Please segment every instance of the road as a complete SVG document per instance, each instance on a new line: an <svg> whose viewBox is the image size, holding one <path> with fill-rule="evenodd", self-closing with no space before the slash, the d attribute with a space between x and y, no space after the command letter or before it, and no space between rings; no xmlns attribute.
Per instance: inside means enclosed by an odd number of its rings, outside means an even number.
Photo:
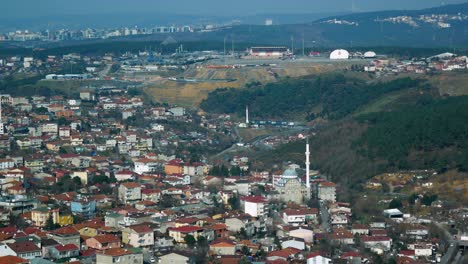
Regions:
<svg viewBox="0 0 468 264"><path fill-rule="evenodd" d="M329 232L331 230L330 223L330 216L328 211L328 207L322 202L320 202L320 208L321 224L322 228L325 232Z"/></svg>
<svg viewBox="0 0 468 264"><path fill-rule="evenodd" d="M112 66L112 64L106 64L103 70L98 73L98 76L101 78L103 78L108 75Z"/></svg>
<svg viewBox="0 0 468 264"><path fill-rule="evenodd" d="M462 259L457 255L461 255L458 251L458 243L457 241L453 239L453 237L443 224L437 222L433 222L437 227L444 231L444 235L450 246L449 247L441 259L441 264L461 263Z"/></svg>

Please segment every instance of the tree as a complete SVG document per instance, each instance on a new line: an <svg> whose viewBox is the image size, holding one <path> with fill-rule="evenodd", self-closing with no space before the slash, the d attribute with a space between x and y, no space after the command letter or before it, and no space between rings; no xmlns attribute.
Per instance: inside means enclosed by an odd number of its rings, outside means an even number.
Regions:
<svg viewBox="0 0 468 264"><path fill-rule="evenodd" d="M390 203L388 207L389 209L400 208L402 207L402 203L400 199L393 199Z"/></svg>
<svg viewBox="0 0 468 264"><path fill-rule="evenodd" d="M231 176L240 176L242 172L241 168L238 166L234 166L230 168L229 172Z"/></svg>
<svg viewBox="0 0 468 264"><path fill-rule="evenodd" d="M228 199L228 203L230 204L232 210L238 210L240 206L240 200L238 196L236 195L234 195Z"/></svg>
<svg viewBox="0 0 468 264"><path fill-rule="evenodd" d="M209 247L209 245L207 239L203 236L198 236L197 240L197 244L200 249L205 249Z"/></svg>
<svg viewBox="0 0 468 264"><path fill-rule="evenodd" d="M76 175L73 179L73 183L78 187L81 187L82 183L81 179L77 176Z"/></svg>
<svg viewBox="0 0 468 264"><path fill-rule="evenodd" d="M43 107L38 107L40 108L36 108L34 112L37 114L44 114L48 113L48 112L47 108Z"/></svg>
<svg viewBox="0 0 468 264"><path fill-rule="evenodd" d="M49 218L47 220L44 228L49 231L52 230L56 229L59 225L54 223L53 220L52 215L49 215Z"/></svg>
<svg viewBox="0 0 468 264"><path fill-rule="evenodd" d="M195 236L190 235L186 235L184 238L184 240L188 247L193 248L195 245L197 241L196 240L194 237Z"/></svg>
<svg viewBox="0 0 468 264"><path fill-rule="evenodd" d="M278 249L282 249L282 246L280 241L277 235L276 237L275 235L274 239L274 243L277 247Z"/></svg>
<svg viewBox="0 0 468 264"><path fill-rule="evenodd" d="M414 205L416 200L417 198L418 200L418 194L416 193L411 194L408 198L408 200L409 204Z"/></svg>
<svg viewBox="0 0 468 264"><path fill-rule="evenodd" d="M247 264L251 263L248 258L244 256L244 258L243 256L239 262L239 264Z"/></svg>
<svg viewBox="0 0 468 264"><path fill-rule="evenodd" d="M263 248L263 246L258 252L257 250L256 256L259 260L263 260L266 256L267 254Z"/></svg>
<svg viewBox="0 0 468 264"><path fill-rule="evenodd" d="M109 183L110 181L109 177L108 177L104 175L98 175L93 178L93 182L96 184Z"/></svg>
<svg viewBox="0 0 468 264"><path fill-rule="evenodd" d="M248 237L248 235L245 228L241 227L243 228L240 228L239 233L238 233L240 238L243 239L247 239Z"/></svg>
<svg viewBox="0 0 468 264"><path fill-rule="evenodd" d="M174 207L179 205L179 201L171 196L172 195L164 194L159 201L159 205L163 208L169 208Z"/></svg>
<svg viewBox="0 0 468 264"><path fill-rule="evenodd" d="M245 245L243 245L241 249L241 253L246 256L249 255L250 255L250 249Z"/></svg>
<svg viewBox="0 0 468 264"><path fill-rule="evenodd" d="M422 199L421 201L422 203L423 204L427 206L431 206L432 203L437 200L438 196L436 195L431 195L425 194Z"/></svg>

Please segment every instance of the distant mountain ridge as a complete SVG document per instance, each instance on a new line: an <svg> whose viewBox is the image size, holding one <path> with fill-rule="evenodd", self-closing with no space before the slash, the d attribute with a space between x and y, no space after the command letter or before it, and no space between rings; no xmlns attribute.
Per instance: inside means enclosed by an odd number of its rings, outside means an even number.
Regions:
<svg viewBox="0 0 468 264"><path fill-rule="evenodd" d="M415 16L427 14L454 14L463 13L468 15L468 2L460 4L454 4L417 10L391 10L383 11L363 12L347 14L339 16L332 16L314 21L315 22L319 22L324 21L335 18L346 19L358 19L362 20L370 18L381 18L387 16Z"/></svg>

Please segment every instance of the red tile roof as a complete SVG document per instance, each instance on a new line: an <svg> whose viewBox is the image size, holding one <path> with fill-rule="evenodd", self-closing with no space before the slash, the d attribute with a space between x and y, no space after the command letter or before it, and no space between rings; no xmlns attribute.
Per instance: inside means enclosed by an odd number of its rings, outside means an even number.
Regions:
<svg viewBox="0 0 468 264"><path fill-rule="evenodd" d="M154 231L148 226L146 225L135 225L137 226L132 226L129 228L133 230L137 233L149 233Z"/></svg>
<svg viewBox="0 0 468 264"><path fill-rule="evenodd" d="M89 239L94 239L98 241L98 242L102 244L105 243L120 242L120 239L116 236L108 234L104 235L99 235Z"/></svg>
<svg viewBox="0 0 468 264"><path fill-rule="evenodd" d="M24 241L26 242L20 242L7 244L14 252L19 253L25 253L37 251L40 251L40 248L36 246L33 242L29 241Z"/></svg>
<svg viewBox="0 0 468 264"><path fill-rule="evenodd" d="M319 186L322 187L336 187L336 184L332 182L329 182L326 181L319 183Z"/></svg>
<svg viewBox="0 0 468 264"><path fill-rule="evenodd" d="M78 247L76 245L72 244L68 244L64 245L58 245L54 247L60 252L67 251L78 250Z"/></svg>
<svg viewBox="0 0 468 264"><path fill-rule="evenodd" d="M0 263L3 264L25 264L29 263L29 261L25 259L19 257L8 255L9 256L4 256L0 257Z"/></svg>
<svg viewBox="0 0 468 264"><path fill-rule="evenodd" d="M58 235L79 235L79 232L73 227L67 226L58 229L50 233L52 233Z"/></svg>
<svg viewBox="0 0 468 264"><path fill-rule="evenodd" d="M123 183L121 184L127 188L136 188L141 187L141 185L135 182L125 182L127 183Z"/></svg>
<svg viewBox="0 0 468 264"><path fill-rule="evenodd" d="M362 257L362 255L361 254L357 252L349 251L350 252L345 252L347 253L342 254L340 258L342 259L355 258Z"/></svg>
<svg viewBox="0 0 468 264"><path fill-rule="evenodd" d="M300 252L300 250L293 248L288 248L284 249L271 252L268 255L268 257L274 257L272 256L279 257L286 259L289 258L290 255L294 255Z"/></svg>
<svg viewBox="0 0 468 264"><path fill-rule="evenodd" d="M93 256L96 254L96 250L94 249L89 249L85 250L81 250L80 252L80 256L84 257L88 257Z"/></svg>
<svg viewBox="0 0 468 264"><path fill-rule="evenodd" d="M108 249L103 252L102 254L109 256L113 256L113 257L117 256L121 256L131 254L133 254L133 252L127 249L119 248L111 248L113 249Z"/></svg>
<svg viewBox="0 0 468 264"><path fill-rule="evenodd" d="M176 232L186 233L189 233L203 230L203 228L196 226L183 226L179 227L174 227L169 229Z"/></svg>
<svg viewBox="0 0 468 264"><path fill-rule="evenodd" d="M313 252L311 252L311 253L307 255L307 259L313 258L318 256L322 256L321 252L317 251Z"/></svg>
<svg viewBox="0 0 468 264"><path fill-rule="evenodd" d="M285 209L284 212L285 214L290 216L295 215L305 215L318 214L318 209L316 208L303 208L299 209Z"/></svg>
<svg viewBox="0 0 468 264"><path fill-rule="evenodd" d="M263 203L267 202L267 199L261 196L244 196L246 197L242 197L241 200L252 203Z"/></svg>
<svg viewBox="0 0 468 264"><path fill-rule="evenodd" d="M384 236L362 236L360 237L361 241L365 242L369 242L386 241L390 241L391 239L391 238Z"/></svg>

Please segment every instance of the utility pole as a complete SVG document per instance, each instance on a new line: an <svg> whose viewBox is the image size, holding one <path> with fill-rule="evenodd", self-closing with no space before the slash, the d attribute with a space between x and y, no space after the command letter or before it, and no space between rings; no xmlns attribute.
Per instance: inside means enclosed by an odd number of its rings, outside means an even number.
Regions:
<svg viewBox="0 0 468 264"><path fill-rule="evenodd" d="M224 50L223 55L225 58L226 54L226 35L224 38Z"/></svg>
<svg viewBox="0 0 468 264"><path fill-rule="evenodd" d="M302 43L302 54L304 58L305 56L305 43L304 36L303 34Z"/></svg>
<svg viewBox="0 0 468 264"><path fill-rule="evenodd" d="M294 55L294 38L295 37L291 36L291 46L292 50L291 51L292 55Z"/></svg>

